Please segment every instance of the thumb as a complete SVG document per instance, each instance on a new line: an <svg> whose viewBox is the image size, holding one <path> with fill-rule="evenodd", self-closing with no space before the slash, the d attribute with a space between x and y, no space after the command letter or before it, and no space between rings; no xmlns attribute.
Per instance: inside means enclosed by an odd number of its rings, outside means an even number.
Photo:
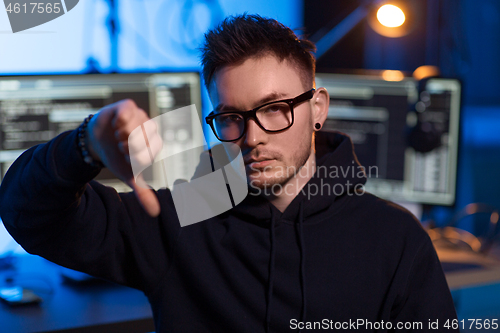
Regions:
<svg viewBox="0 0 500 333"><path fill-rule="evenodd" d="M159 202L157 197L152 189L143 187L137 184L135 180L131 179L127 184L131 187L139 202L146 212L152 217L157 217L160 213L160 207ZM142 179L142 175L139 174L138 181L144 183Z"/></svg>

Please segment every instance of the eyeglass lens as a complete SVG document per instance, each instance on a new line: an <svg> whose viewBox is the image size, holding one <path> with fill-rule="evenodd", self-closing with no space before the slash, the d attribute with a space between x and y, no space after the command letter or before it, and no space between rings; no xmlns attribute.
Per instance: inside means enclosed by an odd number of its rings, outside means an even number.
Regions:
<svg viewBox="0 0 500 333"><path fill-rule="evenodd" d="M292 124L292 113L289 104L285 102L277 102L264 106L256 111L256 116L260 124L265 130L272 131L278 131L286 128ZM214 119L214 126L218 137L223 140L233 140L237 139L242 135L245 128L245 121L242 115L234 113L224 113L217 115Z"/></svg>

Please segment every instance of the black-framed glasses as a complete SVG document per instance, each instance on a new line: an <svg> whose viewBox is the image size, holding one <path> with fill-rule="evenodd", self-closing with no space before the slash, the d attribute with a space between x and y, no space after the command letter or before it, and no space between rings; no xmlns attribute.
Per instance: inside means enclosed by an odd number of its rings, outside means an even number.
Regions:
<svg viewBox="0 0 500 333"><path fill-rule="evenodd" d="M221 141L226 142L235 141L239 139L245 134L247 126L247 120L251 118L255 120L259 127L268 132L279 132L290 128L294 122L294 118L293 107L312 98L314 94L315 90L314 88L294 98L269 102L248 111L232 111L217 113L213 111L205 118L207 124L209 124L217 138Z"/></svg>

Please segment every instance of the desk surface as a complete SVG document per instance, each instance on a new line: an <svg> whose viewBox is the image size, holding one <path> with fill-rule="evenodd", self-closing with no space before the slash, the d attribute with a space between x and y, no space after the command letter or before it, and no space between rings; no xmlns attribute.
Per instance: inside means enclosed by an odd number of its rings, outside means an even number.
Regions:
<svg viewBox="0 0 500 333"><path fill-rule="evenodd" d="M16 259L16 269L0 271L0 286L7 285L5 279L12 276L16 284L33 290L44 299L41 304L16 307L11 307L3 302L0 303L0 315L1 331L12 333L41 332L101 332L118 332L122 333L131 332L150 332L154 330L151 310L147 299L143 293L137 290L101 281L79 285L62 283L62 278L59 273L59 267L37 256L23 255Z"/></svg>
<svg viewBox="0 0 500 333"><path fill-rule="evenodd" d="M108 333L149 332L154 330L151 310L147 299L143 293L137 290L104 282L78 285L63 283L58 266L36 256L24 255L17 257L16 270L10 270L0 271L0 286L7 285L5 279L12 276L17 284L33 290L44 299L40 305L29 306L11 307L0 301L0 315L1 331L12 333L41 332L66 332L81 333L90 332L95 333L104 332ZM497 285L500 280L500 261L468 251L460 251L436 246L437 252L444 266L449 263L463 265L466 269L456 269L446 272L446 277L451 290L456 293L461 290L465 290L482 285Z"/></svg>
<svg viewBox="0 0 500 333"><path fill-rule="evenodd" d="M485 255L468 250L462 249L456 247L442 246L444 244L434 243L439 257L445 271L446 278L452 294L459 320L463 320L468 323L462 328L461 332L481 332L470 326L472 319L491 322L500 318L500 260L498 255Z"/></svg>
<svg viewBox="0 0 500 333"><path fill-rule="evenodd" d="M461 289L483 285L500 283L500 260L492 256L485 255L468 250L452 247L444 246L436 242L434 244L439 258L443 266L448 284L451 290Z"/></svg>

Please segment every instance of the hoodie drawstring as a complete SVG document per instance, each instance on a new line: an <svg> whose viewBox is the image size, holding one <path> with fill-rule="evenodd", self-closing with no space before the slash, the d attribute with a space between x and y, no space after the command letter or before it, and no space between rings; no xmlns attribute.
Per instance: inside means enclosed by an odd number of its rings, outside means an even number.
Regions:
<svg viewBox="0 0 500 333"><path fill-rule="evenodd" d="M301 202L299 209L299 219L298 228L300 255L300 280L302 296L302 301L301 322L305 322L306 312L306 289L305 284L306 286L305 277L305 248L303 236L303 202ZM302 331L300 328L299 333Z"/></svg>
<svg viewBox="0 0 500 333"><path fill-rule="evenodd" d="M269 267L269 274L267 295L266 314L266 333L270 332L271 311L270 310L272 302L275 264L275 255L276 251L275 236L275 224L276 216L274 210L271 210L270 239L271 249ZM306 317L306 299L305 262L305 246L303 236L303 204L301 201L299 208L298 234L300 255L300 281L302 297L301 322L304 322ZM299 330L300 333L303 330Z"/></svg>
<svg viewBox="0 0 500 333"><path fill-rule="evenodd" d="M270 333L270 326L271 314L270 310L272 298L273 290L274 275L275 263L275 254L276 250L275 239L275 213L273 209L271 209L271 216L270 235L270 239L271 249L269 267L269 274L267 295L266 314L266 333Z"/></svg>

